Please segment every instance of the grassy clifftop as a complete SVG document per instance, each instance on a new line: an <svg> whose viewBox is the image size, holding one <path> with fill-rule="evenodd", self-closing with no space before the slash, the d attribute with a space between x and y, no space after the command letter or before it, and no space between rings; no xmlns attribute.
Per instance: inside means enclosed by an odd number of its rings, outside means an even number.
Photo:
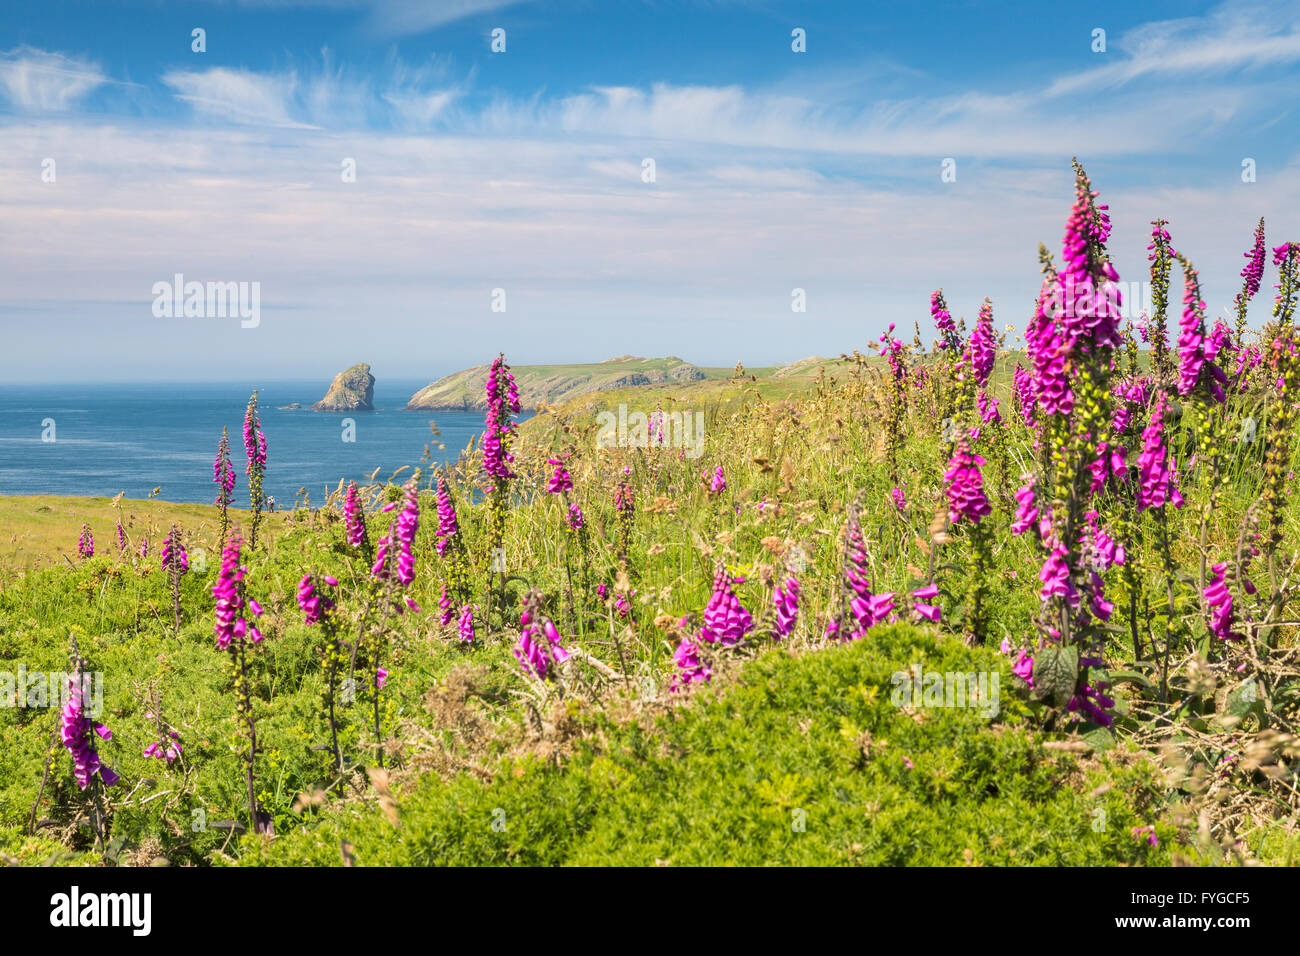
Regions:
<svg viewBox="0 0 1300 956"><path fill-rule="evenodd" d="M553 404L592 392L669 383L686 383L728 377L731 369L701 368L674 356L650 359L631 356L622 356L599 363L555 365L512 366L523 408L534 409L543 404ZM423 388L409 400L408 409L486 409L484 393L489 365L480 365L444 377Z"/></svg>

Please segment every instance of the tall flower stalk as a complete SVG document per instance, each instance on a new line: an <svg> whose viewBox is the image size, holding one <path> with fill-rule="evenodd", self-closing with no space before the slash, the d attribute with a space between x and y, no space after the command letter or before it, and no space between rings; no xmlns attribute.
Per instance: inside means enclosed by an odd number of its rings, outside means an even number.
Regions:
<svg viewBox="0 0 1300 956"><path fill-rule="evenodd" d="M450 627L459 612L458 631L462 641L469 634L469 644L473 639L473 612L469 602L473 586L465 543L460 528L451 486L446 477L440 475L437 481L437 510L438 524L436 549L442 560L443 571L439 603L441 613L440 622L445 627Z"/></svg>
<svg viewBox="0 0 1300 956"><path fill-rule="evenodd" d="M1265 264L1266 249L1265 240L1265 220L1261 216L1254 235L1254 242L1251 249L1242 255L1249 260L1241 273L1243 284L1242 291L1234 298L1234 306L1237 318L1236 335L1238 343L1243 343L1247 326L1247 312L1250 300L1258 293L1261 285Z"/></svg>
<svg viewBox="0 0 1300 956"><path fill-rule="evenodd" d="M178 528L173 524L164 543L161 553L161 568L169 577L172 592L175 623L175 633L179 634L181 623L181 602L180 597L181 579L189 570L189 558L184 548Z"/></svg>
<svg viewBox="0 0 1300 956"><path fill-rule="evenodd" d="M236 719L246 737L247 747L241 754L245 769L248 803L251 822L256 832L270 835L273 831L271 816L260 809L256 787L255 764L258 748L254 713L250 656L264 638L255 624L245 616L261 617L262 609L256 600L246 596L244 583L248 570L241 562L242 539L237 533L226 543L217 582L211 588L216 601L214 630L217 648L230 654L236 700Z"/></svg>
<svg viewBox="0 0 1300 956"><path fill-rule="evenodd" d="M383 739L380 706L380 693L388 673L381 665L388 618L393 613L402 613L404 608L417 612L421 609L405 591L414 582L415 572L414 544L419 522L418 483L414 477L403 486L400 510L390 525L388 533L378 541L371 579L378 585L382 599L382 616L378 622L370 623L369 606L363 615L358 645L366 648L371 677L369 690L373 706L373 725L378 766L383 766ZM390 502L382 511L389 512L398 507L398 502Z"/></svg>
<svg viewBox="0 0 1300 956"><path fill-rule="evenodd" d="M256 548L257 532L266 501L263 486L267 457L266 439L258 415L258 393L255 389L251 396L246 411L243 427L243 438L247 459L246 472L249 482L250 507L253 513L251 524L249 547Z"/></svg>
<svg viewBox="0 0 1300 956"><path fill-rule="evenodd" d="M213 465L213 480L219 488L215 503L220 509L221 528L218 547L218 551L223 553L230 524L228 510L233 501L233 493L236 481L236 475L230 457L230 447L227 428L223 427L217 453Z"/></svg>
<svg viewBox="0 0 1300 956"><path fill-rule="evenodd" d="M488 611L490 615L492 591L490 579L494 566L498 575L498 591L504 599L506 576L504 565L504 534L509 512L509 483L516 476L509 468L514 459L510 449L515 433L515 424L512 417L521 411L517 387L512 373L501 352L493 362L489 371L485 388L487 404L482 450L483 469L490 484L487 488L488 522L488 535L491 559L489 567Z"/></svg>
<svg viewBox="0 0 1300 956"><path fill-rule="evenodd" d="M348 662L335 616L336 603L325 588L337 588L338 580L328 575L314 575L308 572L300 580L297 587L297 602L304 615L304 622L310 626L319 625L323 634L322 649L326 674L326 717L331 737L331 752L336 772L342 777L345 771L339 742L336 709L341 668Z"/></svg>

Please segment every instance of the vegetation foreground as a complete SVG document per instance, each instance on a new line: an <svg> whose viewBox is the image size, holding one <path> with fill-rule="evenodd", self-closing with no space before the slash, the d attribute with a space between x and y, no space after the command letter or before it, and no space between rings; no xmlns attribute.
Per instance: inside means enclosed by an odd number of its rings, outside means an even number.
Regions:
<svg viewBox="0 0 1300 956"><path fill-rule="evenodd" d="M1060 262L1040 248L1045 279L1021 349L1008 347L987 299L969 333L936 291L929 309L942 338L929 349L882 334L873 357L856 353L783 399L738 369L691 404L691 386L646 387L581 398L515 426L520 397L503 356L488 371L484 435L450 468L426 467L267 516L261 485L273 448L251 399L243 432L248 510L233 509L238 474L223 434L214 466L215 508L162 510L98 501L56 563L33 564L21 549L50 546L53 521L35 517L0 561L0 856L7 863L319 865L530 864L1290 864L1296 856L1297 758L1295 444L1300 338L1293 325L1300 243L1273 247L1277 294L1261 333L1246 321L1269 260L1262 219L1228 321L1207 319L1196 271L1159 219L1149 246L1154 313L1125 323L1106 246L1111 223L1078 167ZM1185 287L1176 333L1168 329L1170 276L1177 267Z"/></svg>

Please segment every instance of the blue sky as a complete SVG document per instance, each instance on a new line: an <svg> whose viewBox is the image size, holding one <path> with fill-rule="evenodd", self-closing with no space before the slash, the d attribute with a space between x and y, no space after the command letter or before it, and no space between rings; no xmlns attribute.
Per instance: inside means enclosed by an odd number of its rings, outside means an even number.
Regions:
<svg viewBox="0 0 1300 956"><path fill-rule="evenodd" d="M8 380L324 378L360 359L388 378L429 378L506 352L513 363L599 360L617 354L678 355L702 364L759 366L862 348L891 322L928 329L928 293L941 285L954 312L971 318L987 294L999 323L1022 328L1037 288L1036 243L1057 247L1071 197L1070 157L1078 154L1113 212L1115 257L1123 280L1143 280L1147 220L1169 217L1176 246L1198 264L1212 312L1231 300L1255 220L1267 217L1270 244L1300 237L1300 144L1296 137L1300 59L1300 4L1102 4L1050 12L1040 3L790 3L707 0L537 2L368 0L74 3L51 0L0 12L0 373ZM261 322L153 316L151 287L179 272L188 280L260 282ZM794 288L806 290L807 313L790 311ZM791 51L792 29L806 30L806 53ZM491 312L492 289L506 290L506 312ZM956 160L956 181L941 182L943 159ZM192 29L205 30L206 52L192 51ZM506 52L490 50L495 28L505 30ZM1255 160L1256 181L1242 182L1243 159ZM355 183L339 175L344 160L356 161ZM1106 30L1106 51L1092 50L1095 28ZM644 159L655 160L655 182L642 180Z"/></svg>

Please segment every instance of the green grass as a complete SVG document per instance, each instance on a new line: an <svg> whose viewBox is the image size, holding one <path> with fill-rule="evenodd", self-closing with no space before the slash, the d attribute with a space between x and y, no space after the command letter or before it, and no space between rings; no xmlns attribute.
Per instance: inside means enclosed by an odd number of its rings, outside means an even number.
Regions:
<svg viewBox="0 0 1300 956"><path fill-rule="evenodd" d="M1158 821L1161 790L1154 768L1146 761L1087 760L1042 749L1042 738L1029 728L1025 706L1005 695L1003 712L992 725L974 709L936 708L909 714L891 704L892 674L916 661L938 671L996 670L1009 686L1005 658L899 625L874 632L870 640L818 652L767 651L720 687L683 706L620 721L574 706L569 731L581 738L572 755L557 763L531 757L503 761L488 783L464 773L448 781L429 775L394 788L395 815L371 805L328 811L283 839L243 838L238 857L245 864L338 865L345 841L358 865L765 865L1162 864L1174 829ZM1163 841L1158 849L1133 840L1129 828L1154 823ZM1089 796L1103 779L1114 784L1103 795Z"/></svg>
<svg viewBox="0 0 1300 956"><path fill-rule="evenodd" d="M342 863L344 842L360 864L451 862L640 863L1170 863L1174 852L1195 860L1217 859L1198 842L1194 810L1220 804L1156 772L1157 748L1135 753L1140 707L1167 707L1133 684L1119 685L1114 751L1085 757L1044 749L1044 717L1017 703L998 643L1029 641L1040 609L1033 542L1007 533L1019 477L1034 455L1019 424L985 452L995 555L987 582L988 629L983 650L961 642L970 611L968 539L930 534L936 513L946 512L937 415L927 391L913 392L897 468L908 509L893 507L877 362L862 368L835 362L821 383L815 364L788 375L646 387L579 398L520 427L504 551L511 580L487 616L489 541L477 455L447 469L480 607L478 641L466 648L436 617L445 564L434 548L437 523L429 473L423 474L414 599L425 609L387 622L381 725L394 808L358 770L334 794L322 701L321 630L304 625L293 592L305 570L340 578L340 622L354 635L365 600L368 567L346 543L336 507L273 514L245 559L248 592L267 609L254 668L258 796L279 834L271 843L230 829L248 823L229 659L212 645L215 509L150 501L120 503L133 542L147 532L155 556L167 527L178 521L192 555L208 556L183 582L181 627L174 633L169 587L155 560L117 555L108 499L0 498L10 549L0 555L0 671L64 669L71 637L105 680L104 721L115 735L99 749L124 782L108 791L109 845L92 844L67 753L58 750L43 792L44 762L57 711L0 706L0 859L23 862ZM799 627L777 648L760 631L743 651L708 649L717 683L694 700L664 705L679 617L704 608L717 563L746 578L736 593L760 623L771 609L771 583L795 549L805 554ZM851 501L861 501L873 590L903 592L933 575L940 588L941 625L876 629L854 645L823 647L822 633L841 588L840 533ZM1170 691L1212 754L1241 751L1243 730L1209 724L1239 681L1228 647L1209 644L1198 605L1185 599L1169 622L1180 641ZM519 635L519 597L535 587L569 645L642 686L652 681L661 699L644 705L581 660L547 689L523 677L511 650ZM890 675L922 658L928 670L998 670L1004 711L994 725L971 711L924 707L917 720L889 704ZM1138 625L1162 632L1163 564L1175 560L1182 594L1195 596L1204 472L1185 476L1186 509L1170 512L1172 553L1156 553L1148 521L1133 564L1151 605L1139 605ZM596 448L597 412L626 399L638 409L694 407L707 413L703 456L691 460L671 449ZM1249 801L1245 842L1262 861L1286 863L1298 856L1279 801L1262 775L1234 770L1221 793ZM1227 449L1225 478L1207 534L1209 553L1227 557L1260 484L1259 445ZM595 595L595 584L619 585L618 520L611 502L625 467L637 501L628 555L631 614L624 620ZM590 537L584 554L565 533L565 502L545 493L550 457L565 450ZM185 742L184 761L170 767L141 755L154 736L149 699L155 694ZM359 705L342 711L342 747L352 761L375 763L370 717ZM1105 658L1113 667L1131 665L1125 595L1107 584L1117 607ZM1203 697L1184 668L1197 648L1209 651L1218 690ZM74 556L80 522L91 521L100 554L84 563ZM387 529L375 506L400 489L371 488L371 540ZM1001 357L996 392L1012 420L1005 381L1016 356ZM700 476L722 465L728 490L710 496ZM1130 828L1156 824L1160 847L1135 843ZM1283 514L1288 542L1300 535L1300 508ZM1290 625L1275 635L1283 648L1296 640ZM1051 737L1075 736L1075 728L1056 722ZM1215 841L1235 838L1216 816ZM506 830L491 829L494 810L503 810ZM567 610L571 574L578 614Z"/></svg>

